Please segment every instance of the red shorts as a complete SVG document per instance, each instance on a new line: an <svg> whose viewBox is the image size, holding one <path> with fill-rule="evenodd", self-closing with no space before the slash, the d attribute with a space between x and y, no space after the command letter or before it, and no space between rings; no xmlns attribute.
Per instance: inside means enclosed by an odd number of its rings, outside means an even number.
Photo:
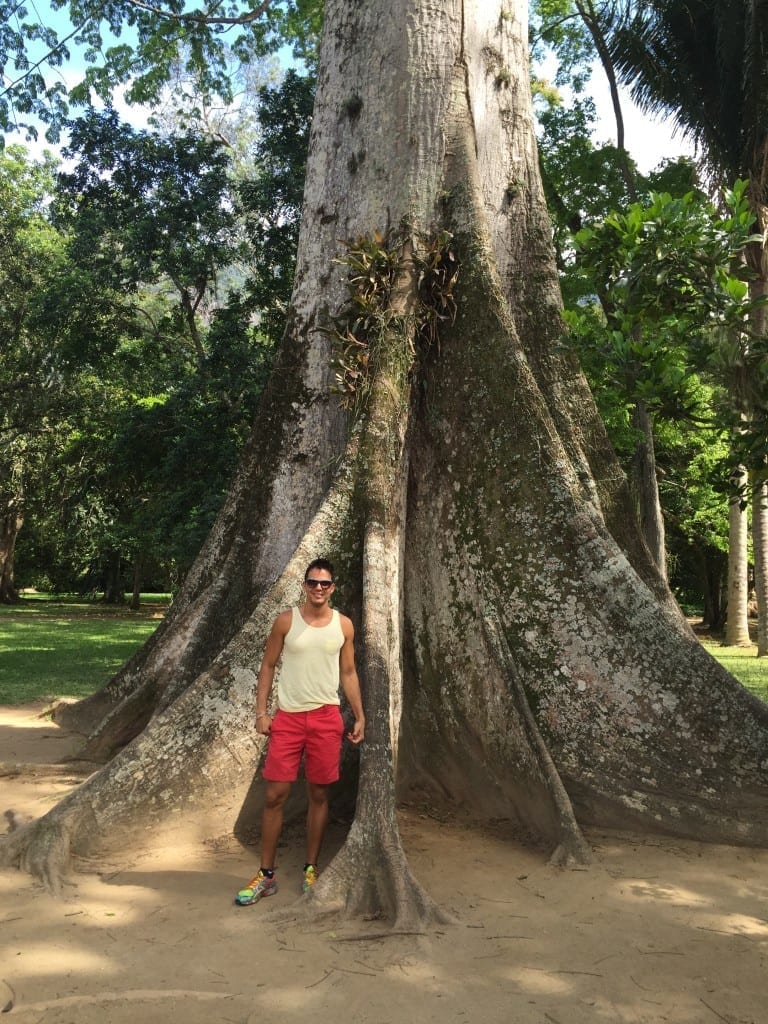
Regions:
<svg viewBox="0 0 768 1024"><path fill-rule="evenodd" d="M268 781L283 782L294 782L297 777L302 754L305 753L305 776L308 782L325 785L338 781L341 747L344 731L343 719L338 705L325 705L307 712L293 712L277 711L270 728L268 749L262 776Z"/></svg>

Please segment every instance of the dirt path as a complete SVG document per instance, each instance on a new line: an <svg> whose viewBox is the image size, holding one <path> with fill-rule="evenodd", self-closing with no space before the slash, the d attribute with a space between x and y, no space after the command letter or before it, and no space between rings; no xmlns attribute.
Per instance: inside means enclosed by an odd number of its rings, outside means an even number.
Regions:
<svg viewBox="0 0 768 1024"><path fill-rule="evenodd" d="M349 941L347 931L328 925L275 924L267 919L270 908L289 908L297 893L301 830L288 829L281 847L280 893L252 908L234 908L231 897L256 865L255 851L241 848L225 831L216 839L155 850L117 864L92 866L102 873L77 875L61 901L50 900L29 878L13 870L0 870L0 1010L13 1001L7 1020L35 1024L230 1024L346 1024L406 1024L430 1022L501 1024L656 1024L766 1024L768 1013L768 852L607 833L590 832L598 863L587 872L549 869L544 856L521 847L504 835L504 822L482 833L411 807L401 814L404 840L414 871L440 903L457 914L458 923L421 937L397 936ZM52 763L73 749L73 740L29 709L0 709L0 762ZM66 775L51 777L42 767L37 774L2 778L2 805L30 814L42 814L73 782ZM333 829L327 853L341 840L340 829Z"/></svg>

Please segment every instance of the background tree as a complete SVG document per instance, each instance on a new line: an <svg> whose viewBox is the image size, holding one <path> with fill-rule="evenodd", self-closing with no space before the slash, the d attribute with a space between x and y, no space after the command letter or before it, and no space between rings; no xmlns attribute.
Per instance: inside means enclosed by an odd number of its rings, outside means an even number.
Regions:
<svg viewBox="0 0 768 1024"><path fill-rule="evenodd" d="M80 158L73 171L60 174L59 218L73 231L73 258L106 278L112 289L134 293L138 288L163 282L175 290L178 303L176 331L186 336L190 360L201 366L206 358L200 328L215 305L217 274L241 257L228 175L228 155L222 143L185 134L168 139L121 124L114 111L108 110L70 123L71 140L63 155Z"/></svg>
<svg viewBox="0 0 768 1024"><path fill-rule="evenodd" d="M239 193L244 215L244 228L249 244L250 273L246 287L253 304L260 312L260 325L265 334L276 343L282 338L292 288L313 103L315 86L314 77L300 75L290 68L279 85L261 87L258 111L260 131L258 145L255 149L253 172L241 182Z"/></svg>
<svg viewBox="0 0 768 1024"><path fill-rule="evenodd" d="M62 239L49 223L44 206L52 185L53 163L49 157L40 162L29 161L22 147L12 147L0 156L0 202L4 212L0 229L0 329L3 357L0 363L0 601L8 603L17 598L14 576L15 551L18 534L24 521L28 493L50 443L52 424L62 412L61 368L33 325L35 297L48 281L62 249Z"/></svg>
<svg viewBox="0 0 768 1024"><path fill-rule="evenodd" d="M642 530L656 563L664 574L666 555L656 465L653 419L664 407L680 420L692 406L688 392L693 375L706 366L712 371L721 337L741 333L748 313L747 285L739 274L738 256L751 241L752 218L745 198L746 182L738 182L724 197L729 213L723 219L700 193L690 192L677 199L668 194L651 194L647 204L630 204L626 214L611 213L598 227L581 229L574 240L579 255L578 270L600 298L605 330L577 304L569 315L590 366L601 358L613 367L612 383L634 409L633 422L640 438L634 457L640 462L633 476L638 496Z"/></svg>
<svg viewBox="0 0 768 1024"><path fill-rule="evenodd" d="M613 40L624 24L623 16L632 5L609 3L592 5L545 1L534 5L540 20L540 38L546 40L556 51L558 58L558 82L564 82L570 77L577 104L585 111L590 108L579 99L589 77L589 66L583 63L598 55L609 80L615 82L612 53L605 42ZM578 268L578 261L570 260L570 265L563 263L566 303L577 318L583 315L579 307L583 290L578 287L579 276L567 271ZM681 197L695 185L696 179L688 173L687 181L679 176L678 171L687 168L685 163L663 169L664 182L661 188ZM721 368L732 380L735 367L743 364L745 353L743 342L748 337L742 331L736 330L731 348L736 356L733 365ZM604 191L604 187L596 187L594 182L580 191L594 205ZM622 124L620 104L614 87L612 94L617 126L617 139L622 140ZM675 57L667 54L666 73L674 79L673 88L680 86L674 65ZM756 349L752 338L753 357L750 361L753 377L759 362L759 344ZM557 153L558 141L557 133L552 134L548 122L544 120L545 142L551 133L554 142L553 153ZM742 604L743 634L747 638L746 605L746 591L742 587L744 599ZM587 155L593 150L587 137L582 136L578 144ZM653 504L645 503L652 513L643 513L648 522L661 522L660 517L652 515ZM551 204L556 222L564 220L560 213L561 203ZM732 510L735 515L742 515L742 501L733 502ZM654 443L653 436L646 433L645 448L651 450ZM748 447L761 448L762 444L754 435ZM560 177L567 193L569 181L567 172ZM589 166L582 160L571 162L574 168ZM746 582L746 563L738 570ZM649 183L637 179L639 189L647 188ZM661 183L659 179L652 185L655 191L659 191ZM618 211L623 212L621 200L613 206ZM645 464L635 458L629 467ZM544 159L550 159L546 145L543 149ZM631 164L626 162L623 170L632 172ZM579 218L571 216L571 225L577 223ZM575 293L571 284L574 277L577 283ZM653 530L651 536L661 536L659 531ZM738 433L743 443L744 433L743 429ZM758 393L757 387L753 392L752 402ZM652 472L642 475L652 480ZM567 146L573 148L573 140L568 140ZM729 66L726 73L733 73L733 67ZM727 176L722 179L723 185L729 181ZM753 305L753 316L759 308ZM706 36L708 29L703 28L702 33ZM726 481L731 474L729 470L725 476ZM545 172L544 181L549 180ZM594 45L590 48L590 39Z"/></svg>
<svg viewBox="0 0 768 1024"><path fill-rule="evenodd" d="M745 411L739 447L751 452L765 450L761 393L746 383L757 376L746 368L758 363L768 331L768 309L763 301L768 295L768 172L768 137L764 117L768 95L765 13L762 3L744 3L740 0L718 3L705 0L685 4L670 0L659 0L646 4L625 4L625 16L613 25L610 44L619 72L630 85L637 103L649 110L666 110L700 146L716 181L723 183L740 178L749 180L749 197L758 237L748 249L747 258L752 271L751 347L747 361L733 379L742 386L733 395L734 404ZM739 616L727 627L733 642L740 642L746 632L745 601L739 603ZM744 593L746 569L734 565L732 573L734 593ZM734 460L762 472L761 460L734 454ZM745 504L734 496L731 515L745 514ZM741 536L744 527L734 523L733 532ZM762 579L757 588L764 593L768 584Z"/></svg>
<svg viewBox="0 0 768 1024"><path fill-rule="evenodd" d="M108 599L122 600L124 586L119 565L155 540L149 564L176 563L188 567L213 518L252 418L254 397L262 389L267 350L254 329L251 310L233 302L225 323L194 326L205 363L201 369L187 322L161 293L156 272L148 284L140 280L146 249L137 260L129 245L121 249L108 227L106 240L94 227L93 207L87 218L52 221L50 212L55 203L53 165L28 162L21 149L5 157L7 208L31 211L6 220L6 288L8 340L4 360L9 399L5 404L4 436L14 529L26 509L30 543L20 545L21 564L29 582L70 588L103 589ZM178 486L180 467L173 468L161 436L134 433L132 451L125 451L131 419L168 400L177 417L169 436L181 435L189 448L197 428L199 461L190 461L181 485L191 497L196 482L202 486L192 507L208 508L181 557L170 530L163 536L138 529L147 498L140 470L150 450L166 473L152 481L166 495ZM169 502L187 525L191 520L190 506ZM176 206L173 224L178 239L183 211ZM190 395L188 381L196 376L205 381ZM141 212L138 208L133 223L140 232ZM156 209L144 219L160 221ZM206 449L217 453L206 460Z"/></svg>
<svg viewBox="0 0 768 1024"><path fill-rule="evenodd" d="M292 275L312 88L290 75L287 82L256 101L265 108L265 131L251 140L253 176L245 185L232 176L232 148L182 132L174 139L117 125L112 111L76 125L69 154L80 153L80 162L63 180L64 188L56 201L51 178L44 202L58 211L57 226L67 231L66 258L36 294L41 343L68 367L68 391L74 396L80 379L84 389L72 403L79 416L60 414L57 447L28 491L29 515L19 557L26 582L63 589L104 590L121 601L126 584L136 589L146 577L164 587L177 583L189 567L213 521L247 433L271 357L271 341L282 331ZM270 155L282 133L281 157ZM269 205L278 193L283 197L278 210Z"/></svg>
<svg viewBox="0 0 768 1024"><path fill-rule="evenodd" d="M623 114L614 70L603 29L604 10L589 3L569 3L562 0L543 0L535 5L540 40L550 46L558 58L557 83L568 87L574 98L567 108L556 94L545 93L550 101L538 114L542 132L541 162L548 203L555 206L556 243L559 253L565 303L575 320L585 324L583 304L597 291L608 321L616 321L607 295L610 288L593 267L583 266L576 239L582 227L594 225L636 200L640 190L652 186L640 176L626 149ZM663 575L667 572L665 526L659 496L652 412L647 405L646 397L636 392L632 398L635 445L627 466L634 490L641 529L654 561ZM599 62L609 84L616 127L616 146L594 146L590 133L595 121L594 104L585 95L592 72L591 61ZM642 347L644 325L635 319L631 339L621 343L622 328L613 322L618 348L616 362L625 361L627 346ZM586 339L589 333L580 331L576 336ZM602 336L601 347L605 347L605 333L598 331Z"/></svg>

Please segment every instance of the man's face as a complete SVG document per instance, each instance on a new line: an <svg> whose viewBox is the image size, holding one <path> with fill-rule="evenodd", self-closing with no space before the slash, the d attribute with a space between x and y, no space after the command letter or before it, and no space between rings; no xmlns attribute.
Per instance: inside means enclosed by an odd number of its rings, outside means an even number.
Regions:
<svg viewBox="0 0 768 1024"><path fill-rule="evenodd" d="M335 588L331 575L327 570L319 569L311 569L308 573L303 585L307 601L312 606L319 607L327 603Z"/></svg>

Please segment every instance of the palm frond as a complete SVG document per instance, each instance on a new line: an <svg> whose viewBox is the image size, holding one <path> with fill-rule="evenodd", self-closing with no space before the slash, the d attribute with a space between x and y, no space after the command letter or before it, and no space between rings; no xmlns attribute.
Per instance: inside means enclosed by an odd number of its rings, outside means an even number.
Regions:
<svg viewBox="0 0 768 1024"><path fill-rule="evenodd" d="M768 111L768 0L627 0L622 18L616 20L609 32L611 51L620 79L628 86L635 102L648 113L669 113L682 131L701 148L710 164L730 181L753 172L755 155L765 143Z"/></svg>

